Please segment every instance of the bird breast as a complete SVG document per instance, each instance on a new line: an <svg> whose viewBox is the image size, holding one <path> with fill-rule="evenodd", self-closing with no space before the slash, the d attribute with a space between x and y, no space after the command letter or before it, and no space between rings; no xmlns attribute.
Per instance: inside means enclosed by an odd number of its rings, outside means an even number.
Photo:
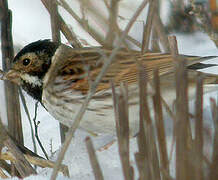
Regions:
<svg viewBox="0 0 218 180"><path fill-rule="evenodd" d="M107 90L96 93L90 102L88 107L84 115L80 124L80 128L89 132L100 134L109 134L116 135L116 127L112 96L111 88ZM84 101L86 96L85 96L77 91L72 92L74 91L60 91L53 96L49 91L44 91L42 96L43 100L42 101L44 105L50 114L57 120L69 127L73 124L76 114L80 109ZM139 92L137 83L128 87L129 126L130 132L130 136L134 136L138 132L139 128L139 98L138 94ZM174 86L173 82L169 84L162 84L161 89L161 94L164 100L168 105L168 106L172 111L176 95ZM153 91L151 87L148 87L148 104L150 109L150 113L153 119L153 105L152 101ZM196 93L194 84L189 86L188 94L190 99L193 98ZM204 91L205 93L217 90L217 86L205 86ZM162 111L165 113L164 116L169 118L167 111ZM120 93L120 88L116 86L116 92ZM164 105L162 109L166 109Z"/></svg>

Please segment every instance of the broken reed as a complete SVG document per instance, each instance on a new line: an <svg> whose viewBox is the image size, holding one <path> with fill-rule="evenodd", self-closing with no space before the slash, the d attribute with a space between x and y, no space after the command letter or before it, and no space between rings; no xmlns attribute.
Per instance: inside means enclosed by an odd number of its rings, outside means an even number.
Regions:
<svg viewBox="0 0 218 180"><path fill-rule="evenodd" d="M182 180L186 179L199 180L207 179L214 180L218 178L218 155L217 151L218 145L218 121L217 104L212 98L211 103L211 109L215 127L214 138L212 145L212 156L211 160L203 154L203 150L204 146L203 137L205 133L203 126L203 78L199 72L196 78L196 85L195 118L195 123L194 136L192 136L189 117L187 79L188 74L185 66L185 62L181 59L175 61L175 79L177 83L176 94L176 123L174 127L175 132L174 136L176 146L172 146L176 152L176 161L174 169L176 173L176 177L173 177L169 169L172 157L167 156L173 150L168 148L166 144L167 140L165 133L164 123L161 94L161 90L158 69L154 70L153 77L153 89L154 93L153 98L154 116L154 122L151 118L150 110L148 104L147 86L148 82L146 76L146 68L141 65L138 66L139 72L139 86L140 108L139 116L140 118L140 131L137 137L138 141L138 152L135 153L135 161L140 180L172 180L170 179ZM127 84L121 85L121 92L117 93L112 82L112 88L114 104L119 152L124 178L127 180L133 180L135 173L129 158L129 138L128 115L128 89L126 85ZM100 167L96 169L93 167L94 174L102 174ZM103 179L102 175L101 177L95 179ZM171 42L175 40L171 38Z"/></svg>
<svg viewBox="0 0 218 180"><path fill-rule="evenodd" d="M23 138L22 127L21 116L19 98L18 91L18 87L14 84L10 82L6 81L8 82L4 82L5 100L7 115L8 129L11 135L18 141L22 144L23 144ZM2 62L2 66L4 71L8 71L10 68L14 55L13 45L12 32L12 13L10 9L8 9L8 5L7 0L0 0L0 7L1 11L0 15L1 27L1 40Z"/></svg>
<svg viewBox="0 0 218 180"><path fill-rule="evenodd" d="M9 178L15 176L15 175L20 178L24 178L33 174L37 174L37 172L33 169L32 165L38 166L43 168L48 167L53 168L55 164L54 162L45 159L39 156L28 149L21 144L20 144L15 140L11 138L8 134L9 134L2 123L1 118L0 120L0 171L0 179ZM60 172L62 172L64 176L68 176L69 178L69 174L68 167L64 165L61 165ZM8 151L4 152L1 152L1 147L6 147ZM10 165L8 162L9 160L11 163Z"/></svg>

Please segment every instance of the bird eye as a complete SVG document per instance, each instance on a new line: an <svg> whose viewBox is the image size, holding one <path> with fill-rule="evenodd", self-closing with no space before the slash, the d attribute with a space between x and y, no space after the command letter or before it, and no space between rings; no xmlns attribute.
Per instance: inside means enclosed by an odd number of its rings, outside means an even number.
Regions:
<svg viewBox="0 0 218 180"><path fill-rule="evenodd" d="M27 58L23 60L23 65L26 66L30 63L30 59Z"/></svg>

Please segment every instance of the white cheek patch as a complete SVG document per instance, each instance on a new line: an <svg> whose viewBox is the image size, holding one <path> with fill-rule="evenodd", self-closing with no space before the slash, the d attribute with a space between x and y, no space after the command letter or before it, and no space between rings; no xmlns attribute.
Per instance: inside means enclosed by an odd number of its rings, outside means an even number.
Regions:
<svg viewBox="0 0 218 180"><path fill-rule="evenodd" d="M36 86L42 86L42 80L41 80L36 76L32 76L28 74L24 73L26 74L21 74L21 79L25 81L27 83L31 84L35 87Z"/></svg>

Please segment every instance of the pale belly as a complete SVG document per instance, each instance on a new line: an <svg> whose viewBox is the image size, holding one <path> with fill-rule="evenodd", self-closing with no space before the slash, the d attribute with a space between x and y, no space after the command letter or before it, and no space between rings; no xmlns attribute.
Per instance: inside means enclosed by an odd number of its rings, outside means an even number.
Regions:
<svg viewBox="0 0 218 180"><path fill-rule="evenodd" d="M92 133L103 134L111 134L115 135L116 133L115 120L113 104L111 90L109 90L104 92L96 94L90 102L88 107L80 123L80 128ZM51 115L56 119L65 125L69 127L73 124L76 113L78 113L84 101L84 97L80 98L77 96L71 94L71 97L74 96L76 100L73 102L69 100L65 100L63 101L58 98L53 97L49 98L48 92L43 92L43 103L46 108ZM130 122L129 120L130 128L130 134L133 135L138 132L139 122L138 115L139 117L138 94L138 89L134 87L131 87L129 93L132 96L128 103L131 103L129 110Z"/></svg>
<svg viewBox="0 0 218 180"><path fill-rule="evenodd" d="M111 134L116 135L115 119L113 105L112 96L107 94L111 94L109 89L108 92L104 92L108 96L102 99L97 96L102 96L102 94L97 94L95 98L90 101L88 108L85 113L82 119L80 124L80 128L92 133L103 134ZM79 111L84 100L84 98L78 98L78 96L72 95L76 98L75 102L69 101L71 100L66 101L62 101L57 98L52 98L52 100L47 100L43 99L43 103L44 105L52 116L59 121L69 127L72 125L77 112ZM129 105L129 121L130 135L133 136L138 132L139 128L139 106L138 104L139 100L138 95L138 91L137 87L129 87L129 103L132 105ZM161 93L163 98L168 105L171 109L175 101L175 90L172 85L168 85L162 86ZM149 94L148 101L151 116L153 117L153 104L151 100L151 95L153 94L151 90L149 90ZM203 91L206 92L217 90L217 87L211 86L206 86ZM189 97L193 98L196 93L194 86L189 89ZM43 93L43 97L48 97L47 93ZM166 108L163 106L164 110ZM166 111L163 112L167 113Z"/></svg>

